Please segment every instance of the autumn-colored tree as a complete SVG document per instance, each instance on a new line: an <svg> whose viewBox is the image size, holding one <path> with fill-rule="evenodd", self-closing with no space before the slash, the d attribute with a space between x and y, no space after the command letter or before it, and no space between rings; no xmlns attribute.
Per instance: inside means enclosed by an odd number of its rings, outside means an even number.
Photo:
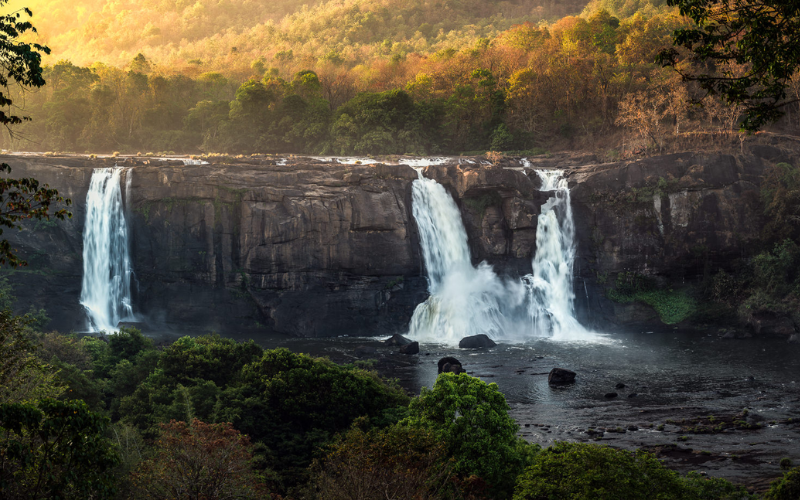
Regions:
<svg viewBox="0 0 800 500"><path fill-rule="evenodd" d="M167 424L161 424L162 433L156 444L157 451L155 456L142 462L131 476L136 493L148 498L170 500L176 499L215 500L254 498L271 498L269 494L263 491L250 465L252 457L249 439L227 423L209 425L195 419L190 423L172 421Z"/></svg>
<svg viewBox="0 0 800 500"><path fill-rule="evenodd" d="M452 461L448 459L445 445L428 431L400 426L394 426L382 431L374 430L367 432L355 427L330 446L324 460L314 462L311 487L313 497L322 500L399 500L409 499L430 500L451 498L456 491L452 477Z"/></svg>

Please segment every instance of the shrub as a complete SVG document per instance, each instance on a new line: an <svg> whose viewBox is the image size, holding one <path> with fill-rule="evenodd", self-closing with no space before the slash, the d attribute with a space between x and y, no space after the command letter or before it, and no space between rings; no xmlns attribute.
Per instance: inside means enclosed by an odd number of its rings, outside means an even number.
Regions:
<svg viewBox="0 0 800 500"><path fill-rule="evenodd" d="M633 452L589 444L559 442L535 456L532 466L519 476L513 500L524 500L566 498L577 500L658 499L668 500L685 499L742 499L751 497L742 489L722 479L707 479L695 474L682 478L676 473L667 469L651 454L640 451Z"/></svg>
<svg viewBox="0 0 800 500"><path fill-rule="evenodd" d="M432 431L447 446L448 454L455 459L453 470L463 477L477 476L486 481L497 498L505 498L510 496L515 479L539 448L527 443L516 436L519 427L509 415L506 401L496 384L488 384L466 374L442 373L438 378L432 390L423 387L421 395L409 404L409 415L401 424Z"/></svg>
<svg viewBox="0 0 800 500"><path fill-rule="evenodd" d="M786 473L783 478L773 482L769 490L764 496L764 500L797 500L800 496L800 467L795 467L795 468Z"/></svg>

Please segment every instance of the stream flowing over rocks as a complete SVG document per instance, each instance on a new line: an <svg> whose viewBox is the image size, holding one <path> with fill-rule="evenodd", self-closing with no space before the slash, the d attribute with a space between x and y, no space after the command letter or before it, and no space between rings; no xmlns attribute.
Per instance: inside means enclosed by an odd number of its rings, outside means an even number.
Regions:
<svg viewBox="0 0 800 500"><path fill-rule="evenodd" d="M22 231L3 234L31 265L10 275L21 305L45 307L52 320L48 328L79 331L87 330L86 311L80 306L87 196L94 169L118 165L132 172L125 194L131 261L137 284L130 290L134 317L153 328L197 331L278 333L298 337L316 337L406 334L414 309L429 297L419 231L412 212L412 185L423 162L391 158L360 164L302 157L231 159L210 164L186 164L182 161L112 158L12 156L2 158L13 167L13 177L34 176L73 200L73 219L57 223L28 223ZM485 261L503 279L518 280L533 273L539 214L554 192L542 190L542 179L534 170L561 169L569 187L576 245L572 277L575 315L583 326L598 332L671 330L651 307L638 303L613 303L605 293L618 273L631 272L649 276L667 286L699 283L709 267L721 266L729 257L740 255L760 234L762 212L759 202L759 183L765 167L780 161L799 162L796 154L775 146L757 145L741 154L682 153L616 163L601 163L589 154L529 158L505 158L490 165L478 158L438 159L422 169L423 178L434 180L451 194L461 214L473 267ZM797 330L791 322L754 318L748 328L756 333L789 336Z"/></svg>

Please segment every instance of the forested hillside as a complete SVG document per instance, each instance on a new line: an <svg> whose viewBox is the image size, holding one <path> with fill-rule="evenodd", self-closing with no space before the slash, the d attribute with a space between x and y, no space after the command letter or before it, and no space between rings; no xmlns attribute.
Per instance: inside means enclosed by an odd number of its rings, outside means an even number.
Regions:
<svg viewBox="0 0 800 500"><path fill-rule="evenodd" d="M515 23L553 19L581 12L587 0L436 0L271 0L267 2L244 0L115 1L111 0L13 0L6 9L13 10L27 6L34 11L42 40L53 48L53 60L68 59L76 64L87 65L98 61L114 65L124 65L139 52L160 64L171 67L194 66L209 70L247 71L254 60L287 59L289 53L306 65L325 57L356 63L378 56L432 51L468 44L477 37L491 37Z"/></svg>
<svg viewBox="0 0 800 500"><path fill-rule="evenodd" d="M471 0L345 0L298 6L297 2L197 1L127 3L93 0L78 2L31 0L40 38L54 50L45 60L47 85L40 91L14 96L31 120L0 140L0 146L16 150L106 153L175 153L426 154L578 148L599 150L612 157L649 151L664 151L670 143L697 144L696 137L710 134L729 143L738 129L744 107L709 98L695 85L685 83L672 68L663 68L654 61L659 51L672 45L672 32L693 23L661 0L598 0L586 1L513 0L498 2ZM795 129L798 115L795 103L777 128ZM702 70L733 75L745 67L732 64ZM800 96L800 80L794 80L789 98ZM62 21L76 15L78 22Z"/></svg>

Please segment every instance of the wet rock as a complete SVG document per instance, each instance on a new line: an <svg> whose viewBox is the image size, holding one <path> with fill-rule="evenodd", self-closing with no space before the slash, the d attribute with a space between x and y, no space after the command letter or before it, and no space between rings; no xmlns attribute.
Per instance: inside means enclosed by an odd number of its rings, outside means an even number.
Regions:
<svg viewBox="0 0 800 500"><path fill-rule="evenodd" d="M558 385L574 383L576 375L576 373L572 371L566 369L558 368L553 368L548 376L548 383L551 384Z"/></svg>
<svg viewBox="0 0 800 500"><path fill-rule="evenodd" d="M496 346L497 344L485 334L481 334L477 335L463 338L459 343L459 348L490 348Z"/></svg>
<svg viewBox="0 0 800 500"><path fill-rule="evenodd" d="M408 344L401 346L399 350L400 354L413 355L419 353L419 343L415 341Z"/></svg>
<svg viewBox="0 0 800 500"><path fill-rule="evenodd" d="M618 393L614 392L609 392L604 395L605 398L610 398L608 399L615 398L618 396Z"/></svg>
<svg viewBox="0 0 800 500"><path fill-rule="evenodd" d="M384 341L385 344L391 346L403 346L411 344L412 342L411 340L406 338L399 334L396 334Z"/></svg>
<svg viewBox="0 0 800 500"><path fill-rule="evenodd" d="M360 358L369 356L372 357L377 353L377 349L373 347L369 346L359 346L354 349L354 355Z"/></svg>
<svg viewBox="0 0 800 500"><path fill-rule="evenodd" d="M735 339L736 337L735 333L732 331L728 331L721 336L722 339Z"/></svg>
<svg viewBox="0 0 800 500"><path fill-rule="evenodd" d="M788 341L792 343L800 343L800 335L796 334L794 334L789 337Z"/></svg>
<svg viewBox="0 0 800 500"><path fill-rule="evenodd" d="M626 384L622 383L617 383L615 387L617 389L621 389L626 387Z"/></svg>
<svg viewBox="0 0 800 500"><path fill-rule="evenodd" d="M449 372L456 373L460 373L464 371L460 362L456 358L452 357L444 357L439 360L438 365L438 374Z"/></svg>
<svg viewBox="0 0 800 500"><path fill-rule="evenodd" d="M638 396L638 394L636 393L632 393L627 396L629 398L634 398Z"/></svg>

